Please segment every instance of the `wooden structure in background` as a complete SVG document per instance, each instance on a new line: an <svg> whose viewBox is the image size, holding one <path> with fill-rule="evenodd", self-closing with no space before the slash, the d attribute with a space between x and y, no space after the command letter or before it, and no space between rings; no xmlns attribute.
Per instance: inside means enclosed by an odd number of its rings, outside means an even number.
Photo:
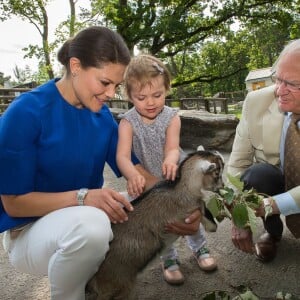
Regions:
<svg viewBox="0 0 300 300"><path fill-rule="evenodd" d="M265 68L253 70L250 71L245 80L246 86L246 88L248 92L272 85L273 83L271 79L272 69L271 67L267 67L269 68Z"/></svg>
<svg viewBox="0 0 300 300"><path fill-rule="evenodd" d="M13 99L22 93L31 90L28 88L0 88L0 114L2 114L7 107L12 101Z"/></svg>
<svg viewBox="0 0 300 300"><path fill-rule="evenodd" d="M235 103L233 99L229 97L197 97L195 98L183 98L175 100L176 99L166 99L166 105L173 107L177 107L181 110L202 110L213 113L222 113L229 114L228 104ZM2 114L7 107L15 97L17 97L20 93L31 90L27 88L0 88L0 114ZM111 108L116 108L127 109L131 107L129 102L126 100L112 99L107 102L107 105Z"/></svg>

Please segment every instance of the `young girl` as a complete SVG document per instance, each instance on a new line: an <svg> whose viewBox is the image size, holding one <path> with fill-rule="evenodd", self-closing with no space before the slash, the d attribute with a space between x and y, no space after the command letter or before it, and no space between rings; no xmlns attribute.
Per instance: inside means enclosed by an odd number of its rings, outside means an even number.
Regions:
<svg viewBox="0 0 300 300"><path fill-rule="evenodd" d="M119 137L117 151L117 163L120 170L127 180L127 189L128 193L131 197L135 197L143 192L145 185L145 178L134 167L131 160L131 152L133 151L145 169L160 179L175 180L179 160L184 153L180 148L179 144L180 140L180 129L181 125L180 118L174 109L165 105L165 99L170 89L170 84L171 80L169 72L161 61L150 55L143 54L132 59L125 73L125 90L128 97L134 107L123 115L119 125ZM187 236L188 244L195 256L201 269L206 270L213 270L217 267L214 258L210 257L206 244L203 227L201 226L198 232L193 236ZM164 279L171 284L183 284L184 278L179 268L178 256L176 250L173 246L162 258L163 271Z"/></svg>

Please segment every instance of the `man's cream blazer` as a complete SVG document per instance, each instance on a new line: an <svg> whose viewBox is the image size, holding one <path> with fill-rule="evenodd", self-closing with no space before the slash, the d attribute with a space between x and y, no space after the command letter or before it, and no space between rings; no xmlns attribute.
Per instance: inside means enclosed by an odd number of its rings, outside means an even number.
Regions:
<svg viewBox="0 0 300 300"><path fill-rule="evenodd" d="M242 117L237 127L231 154L229 159L227 172L232 175L241 174L250 166L254 163L259 162L266 162L280 167L280 142L284 118L284 113L280 112L277 103L274 92L274 86L272 86L248 93L243 105ZM292 196L298 205L300 207L300 185L288 191Z"/></svg>
<svg viewBox="0 0 300 300"><path fill-rule="evenodd" d="M228 163L228 173L235 175L238 173L242 174L248 167L257 162L267 162L273 165L280 166L279 148L282 129L284 117L283 113L279 111L274 92L274 86L270 86L256 91L250 92L247 95L243 105L242 116L237 128L231 154Z"/></svg>

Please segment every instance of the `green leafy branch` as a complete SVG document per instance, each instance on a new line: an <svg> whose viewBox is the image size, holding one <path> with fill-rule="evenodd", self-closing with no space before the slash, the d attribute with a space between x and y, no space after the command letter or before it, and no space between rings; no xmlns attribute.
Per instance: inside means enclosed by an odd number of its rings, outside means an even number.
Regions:
<svg viewBox="0 0 300 300"><path fill-rule="evenodd" d="M255 214L255 210L260 207L261 204L266 195L261 194L256 192L253 188L249 190L244 190L244 183L240 180L239 176L234 176L227 174L228 180L231 186L228 185L223 188L219 190L219 194L215 194L208 202L207 207L219 223L225 218L230 218L238 228L250 228L252 232L255 232L256 226L256 222L257 218Z"/></svg>
<svg viewBox="0 0 300 300"><path fill-rule="evenodd" d="M235 296L231 296L232 293L231 293L227 291L218 291L208 292L204 294L206 295L202 295L201 299L204 300L255 300L270 299L272 298L259 296L252 291L248 288L242 285L235 288L240 292L239 294ZM290 293L281 292L277 292L273 299L276 300L294 300L299 299L299 297Z"/></svg>

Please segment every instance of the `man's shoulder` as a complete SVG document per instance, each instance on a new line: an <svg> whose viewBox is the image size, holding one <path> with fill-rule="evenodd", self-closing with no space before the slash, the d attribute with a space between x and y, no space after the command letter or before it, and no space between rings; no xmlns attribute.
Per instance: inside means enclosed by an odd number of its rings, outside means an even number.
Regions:
<svg viewBox="0 0 300 300"><path fill-rule="evenodd" d="M275 86L273 85L271 86L265 87L257 90L251 91L248 93L247 98L251 99L256 98L260 98L267 99L265 98L272 100L275 98Z"/></svg>
<svg viewBox="0 0 300 300"><path fill-rule="evenodd" d="M264 110L268 108L276 99L274 86L269 86L258 90L252 91L247 94L245 101L245 106L247 107L251 107L251 109L260 110L260 109Z"/></svg>

